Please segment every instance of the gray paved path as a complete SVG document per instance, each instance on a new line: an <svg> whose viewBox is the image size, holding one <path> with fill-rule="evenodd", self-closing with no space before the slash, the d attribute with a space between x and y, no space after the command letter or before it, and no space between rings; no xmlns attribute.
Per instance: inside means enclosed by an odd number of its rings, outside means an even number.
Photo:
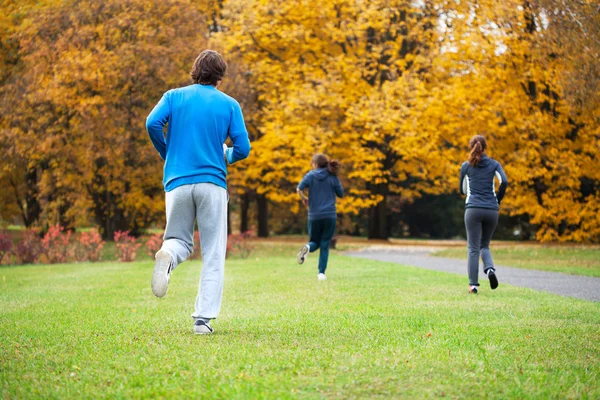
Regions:
<svg viewBox="0 0 600 400"><path fill-rule="evenodd" d="M551 272L515 268L497 265L496 270L501 285L504 283L548 292L565 296L594 301L600 301L600 278L571 275ZM424 247L382 247L370 247L359 251L345 252L348 256L396 263L434 270L463 275L467 278L466 260L437 257L430 255L436 249ZM480 281L487 280L487 276L480 272Z"/></svg>

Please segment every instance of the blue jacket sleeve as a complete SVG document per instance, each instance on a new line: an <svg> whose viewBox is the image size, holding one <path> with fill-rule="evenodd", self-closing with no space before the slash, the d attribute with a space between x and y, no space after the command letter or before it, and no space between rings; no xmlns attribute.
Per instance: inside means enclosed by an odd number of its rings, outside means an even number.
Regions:
<svg viewBox="0 0 600 400"><path fill-rule="evenodd" d="M311 177L310 173L307 173L303 178L297 188L297 189L302 190L303 190L308 187L310 187Z"/></svg>
<svg viewBox="0 0 600 400"><path fill-rule="evenodd" d="M343 188L339 179L336 175L335 177L334 184L334 189L337 196L341 198L345 195L344 194Z"/></svg>
<svg viewBox="0 0 600 400"><path fill-rule="evenodd" d="M232 109L232 114L228 134L232 141L234 147L226 149L225 155L229 164L232 164L248 157L250 152L251 148L241 109L238 102L234 101Z"/></svg>
<svg viewBox="0 0 600 400"><path fill-rule="evenodd" d="M161 99L148 116L146 122L146 129L154 146L163 160L166 158L166 142L163 133L163 127L166 125L170 118L171 112L169 100L168 98L169 92L166 92Z"/></svg>
<svg viewBox="0 0 600 400"><path fill-rule="evenodd" d="M500 204L505 194L508 184L508 180L506 175L500 163L497 163L496 170L495 174L500 183L498 191L496 195L497 200L499 205Z"/></svg>

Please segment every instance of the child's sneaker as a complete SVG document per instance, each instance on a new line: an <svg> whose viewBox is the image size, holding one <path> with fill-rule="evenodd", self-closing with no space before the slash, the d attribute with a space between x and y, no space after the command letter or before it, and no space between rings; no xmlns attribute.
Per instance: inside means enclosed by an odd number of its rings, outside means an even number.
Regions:
<svg viewBox="0 0 600 400"><path fill-rule="evenodd" d="M323 273L319 273L318 276L318 280L325 280L327 279L325 274Z"/></svg>
<svg viewBox="0 0 600 400"><path fill-rule="evenodd" d="M162 297L166 295L168 288L172 266L172 262L170 254L163 250L159 250L156 254L155 259L155 263L154 272L152 278L151 285L153 293L156 297Z"/></svg>
<svg viewBox="0 0 600 400"><path fill-rule="evenodd" d="M469 287L469 293L476 294L478 293L478 287L473 285Z"/></svg>
<svg viewBox="0 0 600 400"><path fill-rule="evenodd" d="M202 335L207 334L211 334L215 331L214 330L210 325L202 320L196 320L194 324L194 333Z"/></svg>
<svg viewBox="0 0 600 400"><path fill-rule="evenodd" d="M494 269L489 269L487 273L490 284L490 286L492 290L497 288L499 283Z"/></svg>
<svg viewBox="0 0 600 400"><path fill-rule="evenodd" d="M297 260L298 264L303 264L310 250L308 243L301 248L297 255Z"/></svg>

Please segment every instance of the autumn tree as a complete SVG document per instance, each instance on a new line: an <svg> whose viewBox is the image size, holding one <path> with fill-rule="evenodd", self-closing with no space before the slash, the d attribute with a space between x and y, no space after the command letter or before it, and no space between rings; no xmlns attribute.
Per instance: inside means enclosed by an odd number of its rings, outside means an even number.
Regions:
<svg viewBox="0 0 600 400"><path fill-rule="evenodd" d="M470 136L477 133L484 133L489 139L492 155L503 163L510 180L510 190L503 204L502 211L527 218L537 229L537 237L541 240L599 241L600 223L598 216L598 159L599 127L597 117L598 103L588 104L585 110L577 105L565 88L565 74L574 66L565 49L551 44L546 36L556 22L550 14L544 14L529 2L504 2L500 8L495 0L459 3L445 10L443 21L448 27L444 37L447 50L442 65L443 69L450 72L444 83L446 96L437 96L428 112L441 115L437 110L445 110L446 114L437 125L440 137L449 144L446 153L454 152L456 156L466 158L466 145Z"/></svg>
<svg viewBox="0 0 600 400"><path fill-rule="evenodd" d="M578 0L574 1L554 0L531 0L523 3L525 9L530 11L532 20L530 26L536 33L534 41L538 48L540 61L561 58L564 69L563 73L559 78L559 82L562 88L565 100L575 109L582 109L588 112L594 112L593 108L600 100L600 10L598 4L590 1Z"/></svg>
<svg viewBox="0 0 600 400"><path fill-rule="evenodd" d="M15 152L15 147L8 141L7 128L6 124L0 124L0 145L3 150L3 156L0 162L0 185L3 189L0 193L0 216L7 221L18 215L26 226L30 226L37 221L41 211L38 200L37 181L37 171L29 166L26 158ZM0 109L0 121L5 121L12 106L13 91L19 91L19 85L15 85L15 78L23 68L22 54L19 50L19 41L17 35L27 15L34 8L36 1L5 1L0 4L0 100L2 105Z"/></svg>
<svg viewBox="0 0 600 400"><path fill-rule="evenodd" d="M221 88L241 102L253 145L253 156L243 164L231 166L228 182L234 205L239 203L241 230L250 228L249 215L256 214L260 236L269 235L268 216L275 216L291 226L304 219L294 188L309 169L312 154L323 151L344 164L342 178L348 196L339 203L338 212L368 221L369 238L388 238L397 213L410 212L413 199L457 193L457 168L466 157L468 140L474 133L487 135L491 155L503 163L511 183L501 211L532 224L540 240L600 241L600 172L598 158L600 147L600 13L592 2L551 0L488 0L408 2L398 0L303 2L252 0L83 1L49 0L45 1L4 1L0 6L0 142L4 152L0 163L0 212L6 220L18 214L26 225L77 225L95 221L109 237L115 229L138 230L163 219L164 200L161 184L162 164L146 137L143 121L164 90L189 83L188 68L200 49L208 45L223 52L231 69Z"/></svg>
<svg viewBox="0 0 600 400"><path fill-rule="evenodd" d="M369 211L369 237L388 237L386 201L394 194L409 201L425 193L448 193L456 190L456 168L466 157L466 145L473 134L482 133L490 138L492 154L504 163L511 179L511 194L507 199L502 212L526 216L538 229L540 240L597 240L597 152L598 140L597 103L578 111L565 77L578 66L573 53L556 34L568 26L584 28L570 40L593 48L597 14L587 15L585 3L576 8L541 6L551 2L487 1L409 3L389 1L361 2L337 1L320 4L230 0L223 14L227 30L220 37L230 51L240 53L251 70L260 110L252 118L261 136L254 145L255 156L245 173L272 202L299 210L293 189L308 166L311 154L319 150L342 159L346 167L345 176L350 195L339 208L343 213Z"/></svg>
<svg viewBox="0 0 600 400"><path fill-rule="evenodd" d="M405 2L383 1L368 2L337 1L324 4L313 2L302 3L229 1L224 12L227 30L221 37L230 51L242 54L247 64L252 66L252 75L258 95L259 110L252 120L260 132L260 138L254 144L254 158L246 171L248 177L260 180L257 190L274 203L286 205L297 211L298 203L294 188L310 166L310 159L315 152L322 151L341 159L346 166L345 175L350 195L339 206L341 212L358 213L366 209L370 212L369 237L388 237L386 198L392 194L413 198L426 191L437 192L437 173L431 161L436 153L432 151L434 143L420 133L421 114L429 96L428 81L431 77L431 62L436 50L436 11L428 5L412 5Z"/></svg>
<svg viewBox="0 0 600 400"><path fill-rule="evenodd" d="M121 1L66 1L33 10L27 17L22 29L13 36L17 40L22 64L18 74L11 76L9 86L3 93L3 102L10 105L2 115L3 137L15 158L26 162L25 170L16 165L7 169L21 174L19 180L39 192L37 197L42 204L44 222L68 225L86 222L90 213L108 238L116 230L137 230L161 219L164 203L161 184L162 164L150 145L144 127L145 116L164 91L189 82L188 74L191 61L206 42L202 27L203 18L189 1L170 0L163 2Z"/></svg>

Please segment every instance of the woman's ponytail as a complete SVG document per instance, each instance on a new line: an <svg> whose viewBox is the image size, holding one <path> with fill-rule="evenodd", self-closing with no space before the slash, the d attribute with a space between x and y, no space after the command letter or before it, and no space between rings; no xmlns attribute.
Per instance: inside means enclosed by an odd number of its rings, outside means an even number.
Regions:
<svg viewBox="0 0 600 400"><path fill-rule="evenodd" d="M313 163L319 168L327 168L330 174L337 176L341 168L341 164L336 160L331 160L324 154L320 153L313 156Z"/></svg>
<svg viewBox="0 0 600 400"><path fill-rule="evenodd" d="M333 175L337 176L341 167L341 165L339 161L335 160L332 160L328 162L327 168L329 172Z"/></svg>
<svg viewBox="0 0 600 400"><path fill-rule="evenodd" d="M481 158L487 147L487 143L483 135L475 135L470 141L470 146L471 150L470 155L468 160L469 164L473 166L477 166L481 160Z"/></svg>

